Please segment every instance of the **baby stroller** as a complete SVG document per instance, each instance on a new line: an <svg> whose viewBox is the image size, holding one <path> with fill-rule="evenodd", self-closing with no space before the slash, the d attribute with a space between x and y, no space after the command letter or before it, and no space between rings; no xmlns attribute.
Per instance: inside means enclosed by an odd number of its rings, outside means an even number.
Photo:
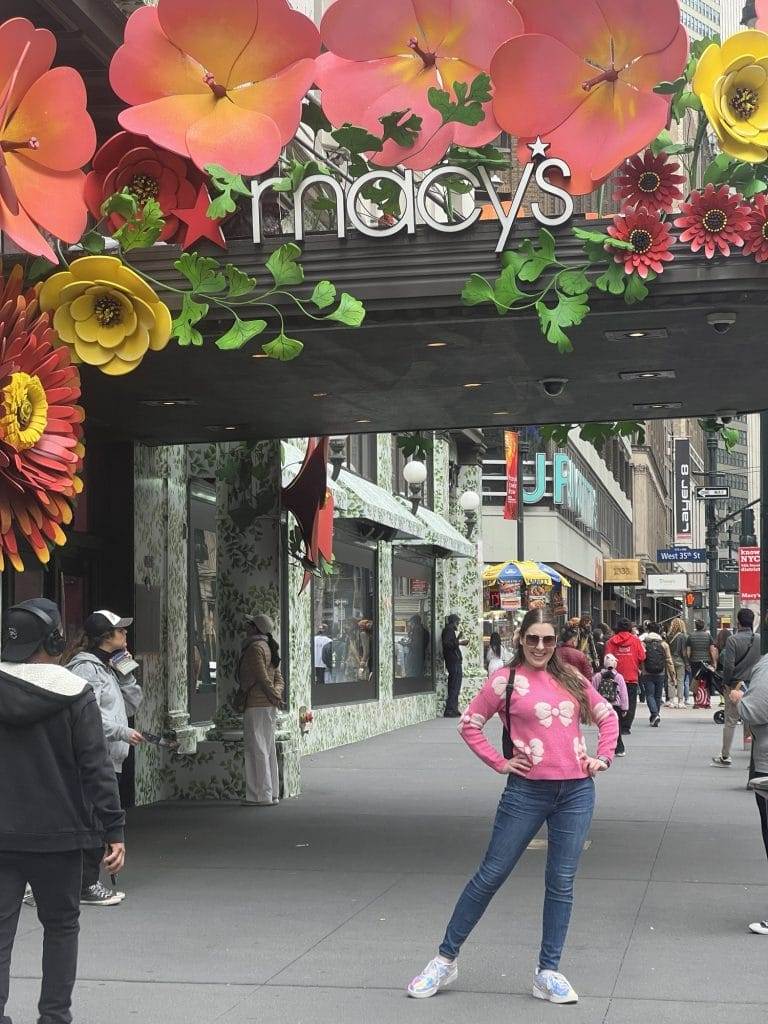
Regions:
<svg viewBox="0 0 768 1024"><path fill-rule="evenodd" d="M723 685L722 674L718 669L708 664L703 664L693 676L695 708L711 708L710 700L712 693L722 696L724 699L728 699ZM723 725L725 721L725 712L723 708L718 708L715 712L713 718L716 725Z"/></svg>

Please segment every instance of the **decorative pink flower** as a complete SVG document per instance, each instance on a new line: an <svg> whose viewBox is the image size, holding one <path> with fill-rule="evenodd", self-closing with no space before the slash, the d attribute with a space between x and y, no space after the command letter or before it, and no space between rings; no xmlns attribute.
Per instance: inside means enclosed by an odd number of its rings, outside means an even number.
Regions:
<svg viewBox="0 0 768 1024"><path fill-rule="evenodd" d="M636 273L642 278L646 278L650 269L658 274L663 272L665 262L673 260L673 256L670 250L673 239L668 225L661 220L658 213L651 213L645 210L634 211L628 209L615 217L612 225L607 228L608 234L615 238L632 244L633 250L611 248L615 261L623 265L626 274Z"/></svg>
<svg viewBox="0 0 768 1024"><path fill-rule="evenodd" d="M132 107L118 115L124 129L148 137L159 146L191 159L199 168L218 163L234 173L258 175L276 164L282 146L291 140L299 127L302 100L315 78L315 62L320 46L318 30L306 16L292 10L286 0L159 0L157 7L141 7L131 15L126 27L124 44L115 52L110 69L110 82L115 92Z"/></svg>
<svg viewBox="0 0 768 1024"><path fill-rule="evenodd" d="M562 0L517 0L516 5L524 21L524 33L503 44L490 63L494 89L494 115L503 129L518 137L523 160L529 159L528 142L539 136L551 144L550 156L565 160L572 172L568 190L577 195L590 193L626 158L642 149L667 125L670 98L652 91L660 80L675 80L684 68L688 54L687 36L681 25L678 0L646 0L643 4L622 0L580 0L565 6Z"/></svg>
<svg viewBox="0 0 768 1024"><path fill-rule="evenodd" d="M87 176L85 186L85 198L92 216L99 221L101 205L109 196L126 188L136 199L140 207L150 198L157 200L165 218L165 225L160 236L160 241L173 241L179 231L179 222L172 212L177 209L188 209L194 206L203 175L190 162L151 144L148 140L127 132L119 132L102 145L94 156L92 170ZM126 221L114 213L108 220L109 229L114 232Z"/></svg>
<svg viewBox="0 0 768 1024"><path fill-rule="evenodd" d="M329 52L319 57L317 76L325 114L334 125L353 123L381 136L380 118L396 111L407 111L422 118L422 128L412 148L387 140L382 151L372 156L373 164L390 167L400 164L418 171L435 166L453 143L471 147L486 145L501 133L489 103L485 104L485 119L475 126L452 123L443 126L441 115L428 102L428 89L439 88L453 93L455 82L471 83L479 74L489 72L492 56L500 45L522 30L521 18L509 0L387 0L381 4L370 0L335 0L321 22L322 41Z"/></svg>
<svg viewBox="0 0 768 1024"><path fill-rule="evenodd" d="M652 213L672 212L673 204L683 198L683 192L679 186L686 180L680 172L680 163L670 160L664 152L655 157L649 148L643 155L636 155L627 160L622 169L614 196L623 206L636 209L645 209Z"/></svg>
<svg viewBox="0 0 768 1024"><path fill-rule="evenodd" d="M704 248L707 258L712 258L718 249L723 256L730 256L731 246L742 247L750 227L750 208L746 205L742 196L725 184L716 189L710 182L703 191L695 190L681 208L682 213L674 222L676 227L684 229L680 237L680 242L691 242L691 251L695 253Z"/></svg>
<svg viewBox="0 0 768 1024"><path fill-rule="evenodd" d="M756 262L760 263L768 261L768 199L765 194L759 194L754 198L750 213L750 225L744 236L745 240L744 255L754 255Z"/></svg>

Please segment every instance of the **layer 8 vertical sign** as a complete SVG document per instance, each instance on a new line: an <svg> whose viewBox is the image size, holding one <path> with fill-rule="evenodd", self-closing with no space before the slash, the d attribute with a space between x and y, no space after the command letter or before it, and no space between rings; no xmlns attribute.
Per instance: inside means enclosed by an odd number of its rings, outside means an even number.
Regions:
<svg viewBox="0 0 768 1024"><path fill-rule="evenodd" d="M692 500L692 479L690 439L679 437L674 440L674 494L675 544L689 546L692 542L693 530Z"/></svg>

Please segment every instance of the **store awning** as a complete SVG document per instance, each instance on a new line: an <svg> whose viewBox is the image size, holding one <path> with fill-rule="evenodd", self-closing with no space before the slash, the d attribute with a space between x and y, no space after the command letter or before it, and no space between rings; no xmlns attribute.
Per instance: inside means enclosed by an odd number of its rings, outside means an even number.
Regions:
<svg viewBox="0 0 768 1024"><path fill-rule="evenodd" d="M546 586L561 585L566 588L570 588L571 584L567 578L545 563L528 561L509 561L486 567L483 576L483 582L487 585L516 582L532 585L542 585Z"/></svg>
<svg viewBox="0 0 768 1024"><path fill-rule="evenodd" d="M426 543L433 548L439 557L460 557L475 558L477 552L475 544L462 535L448 520L432 510L423 506L418 509L417 517L421 525ZM414 540L413 544L420 543Z"/></svg>

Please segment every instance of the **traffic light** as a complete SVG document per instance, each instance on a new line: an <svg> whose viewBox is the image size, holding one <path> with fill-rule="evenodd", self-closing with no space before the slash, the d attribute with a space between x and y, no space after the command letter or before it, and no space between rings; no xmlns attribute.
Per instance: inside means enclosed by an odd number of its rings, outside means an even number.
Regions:
<svg viewBox="0 0 768 1024"><path fill-rule="evenodd" d="M755 533L755 514L753 508L744 508L741 513L741 522L740 545L746 547L758 545Z"/></svg>
<svg viewBox="0 0 768 1024"><path fill-rule="evenodd" d="M704 607L703 598L703 592L687 592L685 596L685 606L689 609L701 609Z"/></svg>

